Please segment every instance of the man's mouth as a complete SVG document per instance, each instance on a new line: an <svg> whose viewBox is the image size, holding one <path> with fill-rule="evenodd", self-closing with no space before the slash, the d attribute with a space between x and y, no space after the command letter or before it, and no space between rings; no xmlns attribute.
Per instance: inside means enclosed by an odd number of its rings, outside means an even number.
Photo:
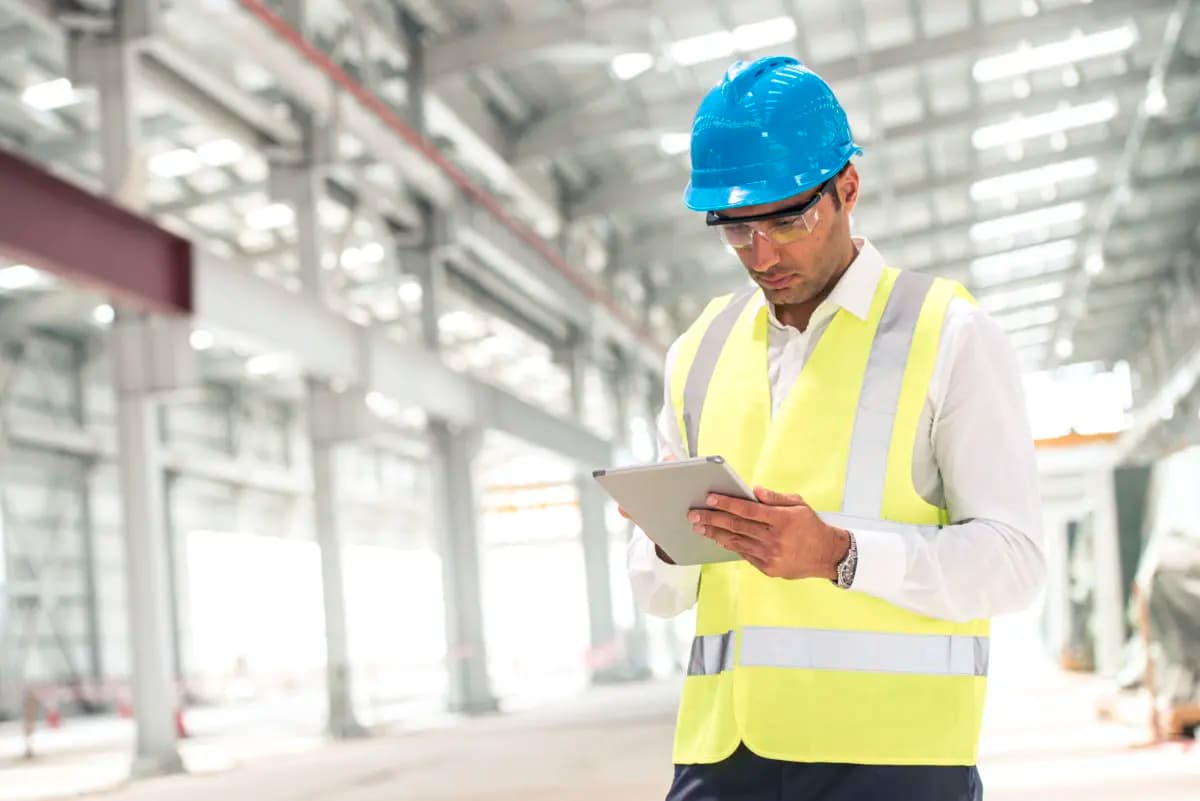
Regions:
<svg viewBox="0 0 1200 801"><path fill-rule="evenodd" d="M774 277L759 276L757 279L762 286L772 289L780 289L785 287L794 280L794 276L790 275Z"/></svg>

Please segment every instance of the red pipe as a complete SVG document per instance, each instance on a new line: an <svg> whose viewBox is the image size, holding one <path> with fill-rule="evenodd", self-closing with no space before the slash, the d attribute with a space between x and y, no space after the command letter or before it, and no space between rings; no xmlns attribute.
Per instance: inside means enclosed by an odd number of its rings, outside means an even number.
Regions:
<svg viewBox="0 0 1200 801"><path fill-rule="evenodd" d="M541 237L506 211L495 197L477 185L419 132L399 118L385 103L341 69L325 52L307 40L261 0L239 0L240 4L379 118L403 140L440 169L467 195L533 248L590 300L601 304L617 319L639 334L644 341L661 351L666 350L647 329L617 306L613 298L599 288L587 277L571 267L557 250L549 246Z"/></svg>

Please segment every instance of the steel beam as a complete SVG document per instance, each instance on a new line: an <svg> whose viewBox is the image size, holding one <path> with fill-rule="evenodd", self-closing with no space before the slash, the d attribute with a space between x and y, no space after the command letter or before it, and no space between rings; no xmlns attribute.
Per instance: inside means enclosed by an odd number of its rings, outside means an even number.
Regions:
<svg viewBox="0 0 1200 801"><path fill-rule="evenodd" d="M0 248L6 255L53 272L137 308L171 314L188 313L191 309L191 245L188 241L0 149L0 182L6 190L0 193Z"/></svg>

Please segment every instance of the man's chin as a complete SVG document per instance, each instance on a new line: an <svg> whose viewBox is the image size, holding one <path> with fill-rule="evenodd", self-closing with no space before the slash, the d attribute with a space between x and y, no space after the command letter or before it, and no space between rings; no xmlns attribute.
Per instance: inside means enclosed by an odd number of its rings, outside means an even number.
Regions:
<svg viewBox="0 0 1200 801"><path fill-rule="evenodd" d="M798 287L794 285L776 289L772 289L765 287L761 287L767 300L773 305L778 306L794 305L804 303L810 296L803 287Z"/></svg>

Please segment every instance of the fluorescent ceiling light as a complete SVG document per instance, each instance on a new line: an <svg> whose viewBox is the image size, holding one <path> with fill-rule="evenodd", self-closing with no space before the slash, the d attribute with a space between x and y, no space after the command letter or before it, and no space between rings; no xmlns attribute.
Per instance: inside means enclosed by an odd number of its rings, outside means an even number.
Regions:
<svg viewBox="0 0 1200 801"><path fill-rule="evenodd" d="M733 30L733 39L735 48L739 51L752 51L775 45L793 41L796 35L796 25L794 19L790 16L781 16L754 23L739 26Z"/></svg>
<svg viewBox="0 0 1200 801"><path fill-rule="evenodd" d="M202 351L209 349L215 344L215 336L210 332L203 329L197 329L191 332L189 339L191 347L195 350Z"/></svg>
<svg viewBox="0 0 1200 801"><path fill-rule="evenodd" d="M257 376L263 376L278 372L283 367L284 359L281 354L271 353L255 355L246 361L245 370L248 375Z"/></svg>
<svg viewBox="0 0 1200 801"><path fill-rule="evenodd" d="M102 326L111 324L115 319L115 309L110 305L106 304L102 304L95 307L92 312L92 318L95 323Z"/></svg>
<svg viewBox="0 0 1200 801"><path fill-rule="evenodd" d="M726 58L733 54L736 48L733 35L730 31L722 30L711 33L679 40L670 46L670 53L673 61L682 66L689 66L716 59Z"/></svg>
<svg viewBox="0 0 1200 801"><path fill-rule="evenodd" d="M1098 161L1094 158L1082 158L1057 163L1034 169L1017 172L975 182L970 186L970 194L973 200L980 201L994 199L1022 191L1058 183L1064 181L1089 177L1098 172Z"/></svg>
<svg viewBox="0 0 1200 801"><path fill-rule="evenodd" d="M70 81L65 78L60 78L28 87L22 93L21 98L23 102L34 108L45 111L66 107L79 101L78 93L74 89Z"/></svg>
<svg viewBox="0 0 1200 801"><path fill-rule="evenodd" d="M969 233L971 240L981 241L1005 236L1035 228L1042 228L1064 223L1077 221L1083 218L1085 211L1084 202L1077 201L977 223L971 226Z"/></svg>
<svg viewBox="0 0 1200 801"><path fill-rule="evenodd" d="M691 135L688 133L672 132L663 134L660 138L659 143L660 150L667 155L677 155L690 150Z"/></svg>
<svg viewBox="0 0 1200 801"><path fill-rule="evenodd" d="M1061 297L1064 292L1063 281L1050 281L1035 286L990 293L980 298L980 303L986 310L994 312L1021 306L1026 306L1053 301ZM1054 316L1057 318L1057 309Z"/></svg>
<svg viewBox="0 0 1200 801"><path fill-rule="evenodd" d="M629 80L649 70L654 65L654 58L651 54L644 52L630 52L617 55L612 60L610 66L614 76L621 80Z"/></svg>
<svg viewBox="0 0 1200 801"><path fill-rule="evenodd" d="M1077 32L1066 39L1035 47L1023 47L1010 52L977 60L973 68L973 76L978 83L1007 78L1122 52L1133 46L1138 38L1137 29L1131 23L1121 27L1083 36Z"/></svg>
<svg viewBox="0 0 1200 801"><path fill-rule="evenodd" d="M488 331L485 322L469 312L462 310L457 310L443 314L438 320L439 328L443 333L456 335L466 338L480 338Z"/></svg>
<svg viewBox="0 0 1200 801"><path fill-rule="evenodd" d="M411 307L419 303L423 296L423 288L417 280L409 279L399 285L397 292L399 299L405 304Z"/></svg>
<svg viewBox="0 0 1200 801"><path fill-rule="evenodd" d="M972 133L972 144L977 149L982 150L1068 130L1107 122L1116 116L1119 107L1113 98L1077 106L1063 106L1053 111L1027 117L1019 117L1011 121L980 127Z"/></svg>
<svg viewBox="0 0 1200 801"><path fill-rule="evenodd" d="M205 164L194 150L181 148L154 156L150 159L149 166L151 171L160 177L171 178L183 176L199 170Z"/></svg>
<svg viewBox="0 0 1200 801"><path fill-rule="evenodd" d="M208 165L217 167L230 165L240 160L245 152L242 146L232 139L224 138L205 143L197 148L197 153L200 159Z"/></svg>
<svg viewBox="0 0 1200 801"><path fill-rule="evenodd" d="M50 276L30 266L22 264L18 264L0 269L0 290L14 291L50 285L54 281Z"/></svg>
<svg viewBox="0 0 1200 801"><path fill-rule="evenodd" d="M1167 110L1168 101L1160 84L1150 89L1144 101L1144 109L1147 115L1154 117L1163 116Z"/></svg>
<svg viewBox="0 0 1200 801"><path fill-rule="evenodd" d="M405 407L398 401L378 391L371 391L366 394L365 401L366 405L373 413L382 418L388 418L397 416L403 412Z"/></svg>
<svg viewBox="0 0 1200 801"><path fill-rule="evenodd" d="M1067 267L1078 251L1076 240L1066 239L974 259L969 266L975 285L982 287L1045 273L1050 273Z"/></svg>
<svg viewBox="0 0 1200 801"><path fill-rule="evenodd" d="M294 219L294 213L290 206L282 203L275 203L256 209L248 213L246 217L247 224L254 228L261 230L269 230L284 227L292 223Z"/></svg>
<svg viewBox="0 0 1200 801"><path fill-rule="evenodd" d="M385 253L384 249L381 243L377 242L369 242L360 249L362 257L369 262L378 262L383 260Z"/></svg>

